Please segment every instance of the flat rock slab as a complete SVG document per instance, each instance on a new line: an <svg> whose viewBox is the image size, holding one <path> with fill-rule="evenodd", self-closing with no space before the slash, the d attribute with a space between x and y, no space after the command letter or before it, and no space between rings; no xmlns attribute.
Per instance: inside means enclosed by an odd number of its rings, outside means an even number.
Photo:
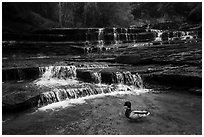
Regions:
<svg viewBox="0 0 204 137"><path fill-rule="evenodd" d="M171 87L186 87L192 92L202 94L201 86L202 88L202 43L188 43L190 44L168 45L159 46L145 47L136 48L138 47L125 48L122 52L120 48L113 53L105 54L99 57L104 58L112 56L116 57L115 61L119 63L89 62L84 61L78 62L69 61L66 59L70 59L70 57L64 57L54 58L52 63L52 59L26 60L10 61L4 61L2 66L9 67L21 66L26 67L30 65L45 66L53 63L53 61L55 65L74 65L87 67L82 64L92 64L105 66L109 65L114 67L105 69L108 72L125 71L129 71L133 73L139 73L142 77L145 84L149 85L154 84L163 85L167 85ZM3 97L3 106L7 104L18 104L38 95L43 92L47 91L49 89L40 89L33 86L26 82L24 83L3 83L2 89ZM95 59L100 56L96 54ZM25 64L26 61L29 65ZM104 72L103 68L101 72ZM94 55L91 57L94 58ZM100 70L95 71L101 71Z"/></svg>
<svg viewBox="0 0 204 137"><path fill-rule="evenodd" d="M186 44L181 44L171 45L159 46L139 47L132 47L125 50L124 48L123 51L119 50L116 52L122 52L123 54L118 56L116 59L116 62L121 63L136 65L151 64L155 64L164 65L168 64L183 65L187 65L202 66L202 43L190 43Z"/></svg>
<svg viewBox="0 0 204 137"><path fill-rule="evenodd" d="M116 62L121 63L133 65L134 67L135 68L140 68L139 71L142 76L143 74L144 81L145 79L147 83L152 83L156 82L162 84L191 87L202 87L202 43L188 43L188 44L166 45L161 46L141 47L134 47L124 50L122 55L120 55L116 58ZM132 71L134 71L138 72L137 69L136 69ZM120 50L116 52L121 52Z"/></svg>

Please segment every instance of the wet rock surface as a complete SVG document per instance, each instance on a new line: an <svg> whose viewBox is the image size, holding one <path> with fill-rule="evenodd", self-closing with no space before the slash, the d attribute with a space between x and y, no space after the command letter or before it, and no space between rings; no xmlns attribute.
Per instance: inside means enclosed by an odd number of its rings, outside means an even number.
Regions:
<svg viewBox="0 0 204 137"><path fill-rule="evenodd" d="M143 77L145 82L148 83L157 83L163 85L179 86L186 87L197 87L201 88L202 86L202 48L201 43L191 43L187 44L181 44L176 45L148 47L131 49L128 51L124 51L123 55L119 56L116 58L116 62L121 63L130 64L136 66L148 66L139 72Z"/></svg>
<svg viewBox="0 0 204 137"><path fill-rule="evenodd" d="M164 92L159 94L151 93L143 94L139 96L127 95L114 97L108 96L105 98L99 98L88 100L86 104L78 105L56 111L50 110L43 112L38 112L27 115L27 114L22 113L21 116L15 115L15 121L11 122L17 126L13 127L9 122L4 122L2 132L4 134L8 134L12 135L17 134L31 134L58 135L85 135L83 134L92 135L153 135L159 134L166 135L187 135L191 134L193 135L202 134L202 121L199 119L202 119L202 98L199 96L194 96L177 92ZM135 122L131 122L125 117L123 107L125 101L127 100L132 102L133 109L143 110L141 109L147 110L151 112L150 116L143 120Z"/></svg>
<svg viewBox="0 0 204 137"><path fill-rule="evenodd" d="M202 48L201 43L190 43L188 44L181 44L169 45L159 46L145 47L135 48L131 48L125 51L124 51L122 55L116 58L116 62L128 64L137 65L154 64L163 65L170 64L179 66L181 65L185 65L196 66L201 67L202 61Z"/></svg>
<svg viewBox="0 0 204 137"><path fill-rule="evenodd" d="M33 81L27 81L27 79L22 79L22 81L18 81L15 77L9 77L7 76L4 82L6 82L3 87L4 92L3 101L3 111L15 111L19 110L20 111L26 109L40 107L53 103L63 101L69 99L75 99L88 96L100 94L104 94L114 92L116 92L118 88L118 84L123 84L128 86L134 86L138 88L142 88L143 84L141 77L137 74L132 74L128 71L114 72L115 68L109 69L109 72L105 71L108 66L99 64L88 64L84 65L80 64L75 64L76 66L72 65L64 66L65 65L58 66L36 67L35 70L38 70L38 75L37 79ZM23 72L27 75L31 76L32 80L36 77L32 77L29 73L25 73L28 68L18 69L20 68L14 68L16 69L11 69L15 76L20 77L25 76L18 72ZM9 71L5 69L4 74L5 72L9 73ZM103 68L103 72L99 72L102 70ZM109 85L103 85L107 83Z"/></svg>
<svg viewBox="0 0 204 137"><path fill-rule="evenodd" d="M55 64L58 66L60 65L65 66L74 65L79 68L75 75L80 79L85 82L94 83L100 83L100 82L109 84L122 82L128 84L135 84L133 83L129 83L125 77L124 72L129 71L134 74L139 73L144 81L144 85L147 89L155 86L153 85L164 85L168 87L175 88L182 88L192 93L198 94L202 94L202 90L198 90L202 88L202 48L201 43L188 43L190 44L166 45L162 46L144 47L131 47L124 49L120 49L116 50L114 54L110 53L100 55L104 58L111 55L116 56L115 63L84 62L84 60L78 62L70 62L65 57L66 61L56 62ZM7 81L12 80L18 81L21 83L13 84L10 88L8 83L3 83L3 106L7 106L13 108L9 105L19 104L34 97L43 92L47 92L49 88L40 89L33 86L27 87L23 84L21 82L35 79L40 77L40 71L39 67L33 67L35 64L28 68L27 68L25 64L25 68L15 68L14 66L10 69L3 68L3 81ZM69 69L63 67L59 68L55 67L55 69L59 69L56 77L64 78L68 77ZM29 60L25 61L19 62L18 67L25 62L29 63ZM12 62L2 61L6 64L12 65ZM123 50L123 55L118 55L117 53L121 52ZM97 55L93 55L92 59L93 58L98 59ZM29 103L31 102L26 102L26 104L33 105ZM44 60L40 59L38 63ZM35 94L32 90L36 90ZM9 96L5 96L5 94L9 94ZM60 59L55 59L57 61ZM12 94L9 92L12 91ZM23 106L24 104L20 104Z"/></svg>
<svg viewBox="0 0 204 137"><path fill-rule="evenodd" d="M115 48L107 52L102 52L99 54L92 54L77 56L52 56L45 58L33 58L23 59L15 58L2 60L3 75L2 94L2 102L3 112L10 111L14 112L36 107L40 104L42 106L49 104L49 101L54 102L57 97L50 96L50 100L42 99L47 92L57 88L62 93L61 89L84 89L82 82L86 82L89 86L92 84L102 83L111 84L125 82L128 86L124 73L128 71L133 75L138 73L143 80L143 84L139 83L136 84L143 85L147 88L151 88L157 91L139 96L111 97L100 99L91 100L86 104L72 108L61 110L61 115L53 112L50 113L51 118L46 120L47 114L43 113L36 115L41 118L34 123L30 121L37 118L25 116L32 124L22 121L22 117L13 123L19 124L19 129L13 127L5 122L3 126L3 134L36 134L37 132L43 134L134 134L201 134L201 123L202 115L201 111L202 79L202 42L196 43L176 44L152 46L142 46L138 47L133 44L124 44L123 46ZM48 67L51 66L68 66L73 65L77 68L75 76L80 82L66 86L59 86L55 87L51 86L42 87L31 84L33 81L41 77L39 70L40 67ZM132 123L126 120L122 113L122 107L125 100L129 100L133 101L137 108L146 109L151 112L152 116L143 122L136 123ZM55 75L61 80L66 80L69 76L65 68L61 69L55 72L61 75ZM79 96L84 96L89 93L83 90L79 90ZM42 127L26 131L24 125L31 127ZM65 94L58 94L60 99L64 99ZM101 90L95 86L96 92L101 94ZM192 118L195 114L196 111L197 118ZM107 89L103 92L110 92ZM189 101L192 95L193 100ZM159 127L156 129L150 127ZM50 121L54 121L55 125ZM41 98L41 103L38 102ZM96 62L100 60L102 62ZM60 118L62 115L63 119Z"/></svg>

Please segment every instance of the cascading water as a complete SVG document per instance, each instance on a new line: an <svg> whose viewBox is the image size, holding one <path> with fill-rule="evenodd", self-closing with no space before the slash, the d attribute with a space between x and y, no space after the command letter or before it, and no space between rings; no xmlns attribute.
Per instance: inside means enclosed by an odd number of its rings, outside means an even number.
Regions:
<svg viewBox="0 0 204 137"><path fill-rule="evenodd" d="M116 77L117 83L121 83L124 84L124 78L122 73L118 72L115 73Z"/></svg>
<svg viewBox="0 0 204 137"><path fill-rule="evenodd" d="M97 45L100 51L101 52L104 45L103 34L103 32L104 28L99 28L98 31L98 45Z"/></svg>
<svg viewBox="0 0 204 137"><path fill-rule="evenodd" d="M157 36L156 38L155 36L155 41L162 41L162 34L163 34L162 30L156 30ZM155 30L154 29L154 31L155 31Z"/></svg>
<svg viewBox="0 0 204 137"><path fill-rule="evenodd" d="M128 29L126 27L125 30L126 42L128 41Z"/></svg>
<svg viewBox="0 0 204 137"><path fill-rule="evenodd" d="M39 67L39 71L41 76L42 77L34 81L34 84L38 86L46 86L51 87L57 85L71 85L76 84L79 82L76 79L76 67L74 66L50 66L46 67Z"/></svg>
<svg viewBox="0 0 204 137"><path fill-rule="evenodd" d="M39 69L43 78L49 79L53 78L64 79L71 78L75 78L76 76L76 67L74 66L50 66L46 67L40 67Z"/></svg>
<svg viewBox="0 0 204 137"><path fill-rule="evenodd" d="M111 92L115 91L114 87L108 86L102 86L96 85L92 86L90 85L86 85L86 87L76 88L70 88L65 86L60 88L56 88L52 90L54 91L49 91L41 94L39 99L38 102L38 107L44 106L49 104L66 100L72 99L76 99L80 98L94 95L101 94L111 93Z"/></svg>
<svg viewBox="0 0 204 137"><path fill-rule="evenodd" d="M94 71L93 75L95 79L96 83L101 83L101 73L95 72Z"/></svg>
<svg viewBox="0 0 204 137"><path fill-rule="evenodd" d="M113 92L116 93L123 91L124 92L139 90L143 89L143 85L141 77L137 74L132 74L128 71L124 72L119 72L103 73L99 71L90 70L84 71L82 70L84 69L77 69L77 67L73 66L51 66L47 67L40 67L39 70L41 74L41 78L40 78L33 83L41 87L43 86L45 87L49 87L49 90L40 94L39 98L37 103L39 108L47 105L53 103L59 102L72 99L86 98L90 96L94 96L100 94L109 94ZM110 79L108 83L106 82L106 78ZM85 80L90 79L87 81Z"/></svg>
<svg viewBox="0 0 204 137"><path fill-rule="evenodd" d="M98 32L99 30L98 35L98 40L101 41L102 40L103 42L103 32L104 28L99 28Z"/></svg>
<svg viewBox="0 0 204 137"><path fill-rule="evenodd" d="M118 44L117 35L116 28L113 28L114 41L115 44Z"/></svg>

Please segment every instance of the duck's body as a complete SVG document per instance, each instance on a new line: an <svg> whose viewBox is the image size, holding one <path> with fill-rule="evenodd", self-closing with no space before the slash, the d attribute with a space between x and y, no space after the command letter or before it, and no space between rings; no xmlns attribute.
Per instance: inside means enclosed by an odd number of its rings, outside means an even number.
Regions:
<svg viewBox="0 0 204 137"><path fill-rule="evenodd" d="M125 116L130 119L133 120L137 120L145 117L149 115L151 113L147 111L132 111L131 108L131 103L129 102L125 102L125 105L124 106L126 107Z"/></svg>

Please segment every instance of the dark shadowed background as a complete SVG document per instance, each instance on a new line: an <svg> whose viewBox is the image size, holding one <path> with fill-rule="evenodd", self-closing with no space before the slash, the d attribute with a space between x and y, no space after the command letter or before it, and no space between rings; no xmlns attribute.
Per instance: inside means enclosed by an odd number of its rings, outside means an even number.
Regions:
<svg viewBox="0 0 204 137"><path fill-rule="evenodd" d="M167 21L182 21L194 24L195 23L201 23L202 19L202 2L158 2L132 3L124 2L122 3L118 2L112 3L114 2L76 2L78 3L72 2L33 2L3 2L2 6L2 16L3 32L28 32L37 29L56 27L114 27L127 27L131 25L139 26L148 23L155 23Z"/></svg>

